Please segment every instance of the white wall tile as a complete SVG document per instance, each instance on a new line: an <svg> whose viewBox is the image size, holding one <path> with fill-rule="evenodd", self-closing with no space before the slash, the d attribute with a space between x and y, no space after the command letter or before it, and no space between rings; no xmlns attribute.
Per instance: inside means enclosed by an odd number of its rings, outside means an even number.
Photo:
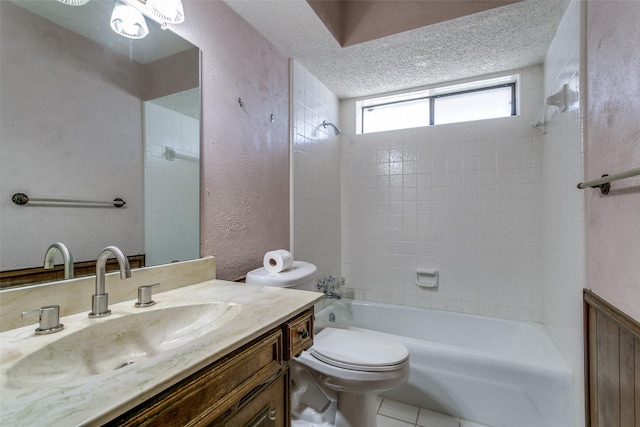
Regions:
<svg viewBox="0 0 640 427"><path fill-rule="evenodd" d="M295 126L292 144L292 195L293 217L292 245L291 249L295 259L310 262L318 266L318 279L331 275L338 278L341 274L340 219L341 177L339 139L330 128L325 129L321 124L325 120L338 125L338 100L328 89L298 63L293 60L292 65L293 86L292 103L294 105L292 122ZM361 162L352 168L354 181L365 173Z"/></svg>
<svg viewBox="0 0 640 427"><path fill-rule="evenodd" d="M368 298L402 301L436 308L541 321L540 312L533 309L531 296L540 294L539 281L527 281L541 262L541 241L522 240L538 229L541 199L540 148L532 143L540 134L529 126L530 116L357 135L350 129L342 139L342 266L349 286L361 291ZM415 286L415 270L417 266L441 269L440 288L424 292ZM522 86L535 87L542 78L541 66L520 70ZM347 100L341 104L342 123L353 117L354 100ZM525 89L520 103L533 112L533 98ZM360 176L352 164L375 163ZM372 240L387 237L391 245L372 245ZM372 187L387 191L375 197L366 190ZM394 273L381 271L380 264L389 267ZM522 290L515 291L516 283L524 284ZM496 290L496 281L500 281L504 289ZM388 277L395 279L388 283L380 283Z"/></svg>
<svg viewBox="0 0 640 427"><path fill-rule="evenodd" d="M541 160L542 182L541 226L543 247L542 290L541 300L533 300L534 309L541 311L543 321L574 372L574 391L576 395L574 412L576 426L584 425L583 361L582 289L585 285L585 269L584 214L583 193L575 185L583 180L582 163L582 115L579 101L581 97L580 78L580 64L581 2L574 0L570 5L558 29L545 61L544 86L542 92L544 97L554 94L566 83L570 84L570 89L578 101L562 114L556 109L547 115L546 131L541 143L543 156Z"/></svg>
<svg viewBox="0 0 640 427"><path fill-rule="evenodd" d="M199 186L200 167L198 161L180 160L168 161L165 156L166 147L171 147L181 154L196 158L200 157L200 127L199 120L181 114L151 102L144 102L145 157L145 248L147 265L167 264L177 260L193 259L200 257Z"/></svg>

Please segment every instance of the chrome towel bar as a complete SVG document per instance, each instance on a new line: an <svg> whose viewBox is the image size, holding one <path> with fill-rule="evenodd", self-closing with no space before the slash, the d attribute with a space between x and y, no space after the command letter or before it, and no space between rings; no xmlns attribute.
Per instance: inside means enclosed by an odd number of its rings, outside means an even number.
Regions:
<svg viewBox="0 0 640 427"><path fill-rule="evenodd" d="M12 195L12 203L19 205L25 205L29 203L37 203L61 205L61 204L84 205L107 206L113 206L119 208L123 207L126 203L123 199L117 198L112 201L77 200L73 199L42 198L31 198L23 193L16 193Z"/></svg>
<svg viewBox="0 0 640 427"><path fill-rule="evenodd" d="M579 183L577 186L578 189L593 188L600 188L601 193L605 195L609 193L610 187L610 182L622 179L640 175L640 167L628 170L627 171L612 175L603 175L601 178L590 181Z"/></svg>

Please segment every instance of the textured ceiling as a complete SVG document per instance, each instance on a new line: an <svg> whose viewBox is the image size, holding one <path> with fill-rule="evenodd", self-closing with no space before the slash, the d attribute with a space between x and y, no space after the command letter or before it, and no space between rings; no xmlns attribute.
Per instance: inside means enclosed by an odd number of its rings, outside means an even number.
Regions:
<svg viewBox="0 0 640 427"><path fill-rule="evenodd" d="M151 100L150 102L171 110L178 112L200 121L201 114L200 101L200 89L198 88L187 90Z"/></svg>
<svg viewBox="0 0 640 427"><path fill-rule="evenodd" d="M352 98L416 87L514 69L542 63L560 21L568 5L568 0L529 0L386 37L342 48L305 0L224 0L227 4L277 47L284 54L297 60L341 99ZM450 4L455 8L455 0Z"/></svg>

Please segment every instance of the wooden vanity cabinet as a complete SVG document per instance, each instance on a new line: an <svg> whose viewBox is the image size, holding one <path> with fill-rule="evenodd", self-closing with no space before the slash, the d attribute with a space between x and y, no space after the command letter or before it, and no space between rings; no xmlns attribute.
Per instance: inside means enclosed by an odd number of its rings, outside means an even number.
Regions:
<svg viewBox="0 0 640 427"><path fill-rule="evenodd" d="M107 426L160 426L164 427L205 426L250 427L290 427L290 401L289 360L306 346L312 343L313 310L312 308L222 358L108 423Z"/></svg>

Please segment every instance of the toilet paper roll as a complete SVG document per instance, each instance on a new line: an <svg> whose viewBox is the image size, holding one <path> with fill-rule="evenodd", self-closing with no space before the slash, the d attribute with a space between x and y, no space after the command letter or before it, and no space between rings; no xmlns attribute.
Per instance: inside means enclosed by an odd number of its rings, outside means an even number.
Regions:
<svg viewBox="0 0 640 427"><path fill-rule="evenodd" d="M293 257L291 253L285 250L281 249L267 252L264 256L263 263L265 270L271 273L278 273L290 269L293 263Z"/></svg>

